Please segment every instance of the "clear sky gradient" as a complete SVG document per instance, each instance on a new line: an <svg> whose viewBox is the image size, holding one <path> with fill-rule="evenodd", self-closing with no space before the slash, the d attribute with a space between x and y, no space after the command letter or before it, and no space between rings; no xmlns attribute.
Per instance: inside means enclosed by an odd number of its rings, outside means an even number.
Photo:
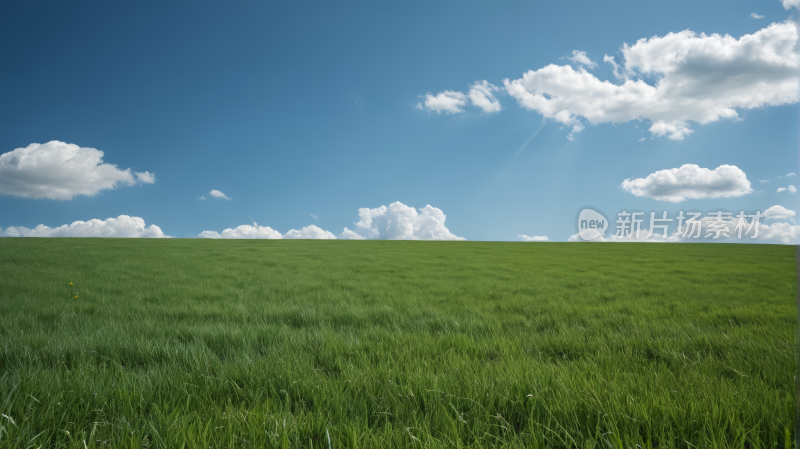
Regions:
<svg viewBox="0 0 800 449"><path fill-rule="evenodd" d="M575 216L588 204L612 215L621 210L765 210L776 205L789 212L800 210L800 194L787 186L800 186L800 161L800 113L790 83L797 78L796 46L775 63L751 75L768 94L784 83L783 105L771 100L758 107L733 106L739 117L684 121L692 132L679 139L650 132L661 111L639 120L595 123L586 116L598 111L570 108L570 119L525 107L503 84L553 64L620 86L629 78L655 87L664 73L615 76L606 55L624 63L623 45L687 30L738 40L773 25L794 24L799 11L788 0L651 2L203 2L7 2L0 5L0 154L54 141L102 151L102 162L131 172L130 181L60 200L26 193L32 184L67 183L63 178L91 177L68 164L42 173L40 165L23 172L9 157L0 163L0 228L50 226L129 215L176 237L192 237L256 222L282 233L313 225L340 237L344 227L356 229L360 208L377 208L398 202L418 210L429 205L446 214L445 228L453 235L471 240L521 240L521 234L563 242L576 233ZM624 180L645 179L656 172L681 168L687 163L709 170L728 164L742 171L752 190L743 194L740 177L694 188L698 197L671 202L621 188ZM458 111L443 109L425 98L447 91L468 94L475 82L485 80L498 89L491 91L501 110L492 113L465 99ZM712 62L678 69L713 91L718 68ZM783 213L789 240L770 243L800 243L793 216ZM539 89L549 101L568 88L543 80ZM155 174L155 183L135 178L136 172ZM646 57L655 61L666 48L649 49ZM719 70L748 70L735 62ZM724 103L733 95L721 91L715 100ZM756 42L750 52L770 50ZM715 188L729 196L708 197ZM210 195L215 189L231 199ZM573 56L584 51L587 61ZM572 132L576 122L585 129Z"/></svg>

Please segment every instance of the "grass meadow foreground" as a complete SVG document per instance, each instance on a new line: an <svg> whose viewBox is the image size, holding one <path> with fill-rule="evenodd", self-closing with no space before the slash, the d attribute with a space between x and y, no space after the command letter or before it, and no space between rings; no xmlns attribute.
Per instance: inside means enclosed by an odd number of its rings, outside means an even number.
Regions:
<svg viewBox="0 0 800 449"><path fill-rule="evenodd" d="M251 241L0 238L0 447L192 447L332 447L491 447L666 448L787 447L794 437L795 246L703 244L623 244L265 240Z"/></svg>

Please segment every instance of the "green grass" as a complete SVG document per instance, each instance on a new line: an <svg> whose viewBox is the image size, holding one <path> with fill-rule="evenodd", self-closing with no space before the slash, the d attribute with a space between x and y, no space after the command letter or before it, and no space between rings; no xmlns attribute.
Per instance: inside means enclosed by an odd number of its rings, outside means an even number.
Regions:
<svg viewBox="0 0 800 449"><path fill-rule="evenodd" d="M577 447L784 448L794 437L795 246L703 244L604 244L364 241L249 241L5 238L0 243L0 447L317 447L402 447Z"/></svg>

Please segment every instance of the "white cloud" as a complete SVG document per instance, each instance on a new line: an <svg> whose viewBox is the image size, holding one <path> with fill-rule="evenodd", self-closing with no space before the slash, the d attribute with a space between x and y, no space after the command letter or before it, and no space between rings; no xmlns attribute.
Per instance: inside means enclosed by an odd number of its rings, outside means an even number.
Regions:
<svg viewBox="0 0 800 449"><path fill-rule="evenodd" d="M491 113L500 111L502 109L499 102L492 93L492 91L500 90L499 88L485 80L481 81L476 81L471 87L468 95L469 99L472 104L481 108L486 113Z"/></svg>
<svg viewBox="0 0 800 449"><path fill-rule="evenodd" d="M568 125L573 125L578 117L583 117L591 123L619 123L645 119L651 122L650 133L679 140L691 134L690 121L704 124L724 119L739 119L738 109L744 110L772 105L792 104L798 101L800 56L793 50L797 42L798 32L794 22L773 23L753 34L736 39L730 36L698 34L688 30L648 39L641 39L632 45L624 44L622 49L623 65L617 65L613 58L606 55L604 61L611 63L617 74L624 82L617 84L600 80L590 73L552 64L540 69L526 72L519 80L504 80L505 89L521 106ZM653 86L645 82L647 78L655 80Z"/></svg>
<svg viewBox="0 0 800 449"><path fill-rule="evenodd" d="M374 239L422 240L466 240L462 237L455 236L445 226L446 217L442 210L428 205L420 209L418 214L416 209L396 201L388 206L381 206L377 208L359 208L360 221L356 223L355 233L367 238ZM345 232L350 231L345 228Z"/></svg>
<svg viewBox="0 0 800 449"><path fill-rule="evenodd" d="M765 231L761 239L764 240L771 240L778 241L784 244L800 244L800 226L786 223L775 223L770 226L764 225Z"/></svg>
<svg viewBox="0 0 800 449"><path fill-rule="evenodd" d="M790 193L795 193L797 192L797 188L793 185L788 185L786 188L782 187L777 189L777 190L778 193L789 190L787 191Z"/></svg>
<svg viewBox="0 0 800 449"><path fill-rule="evenodd" d="M441 92L434 96L430 93L426 93L424 105L430 110L436 111L438 113L445 112L449 114L461 113L464 110L460 108L465 106L467 102L467 97L461 92L446 90L448 91Z"/></svg>
<svg viewBox="0 0 800 449"><path fill-rule="evenodd" d="M219 198L222 198L228 200L230 200L233 199L227 196L222 192L218 190L214 189L209 192L211 196Z"/></svg>
<svg viewBox="0 0 800 449"><path fill-rule="evenodd" d="M783 192L784 191L788 189L781 187L777 189L777 193Z"/></svg>
<svg viewBox="0 0 800 449"><path fill-rule="evenodd" d="M135 172L136 177L139 182L151 184L155 183L156 179L154 173L151 173L146 171L144 172Z"/></svg>
<svg viewBox="0 0 800 449"><path fill-rule="evenodd" d="M346 239L394 239L417 240L466 240L452 234L444 225L446 217L441 210L428 205L418 210L398 202L372 209L368 208L359 208L360 221L356 225L356 230L351 230L345 227L339 238ZM337 239L335 235L314 225L307 226L298 231L293 229L283 234L269 227L262 227L253 222L253 225L242 225L232 229L226 229L221 233L213 231L204 231L198 235L204 238L250 238L289 239Z"/></svg>
<svg viewBox="0 0 800 449"><path fill-rule="evenodd" d="M309 213L310 216L316 220L318 220L317 216L315 214Z"/></svg>
<svg viewBox="0 0 800 449"><path fill-rule="evenodd" d="M758 182L763 183L767 183L771 181L767 180L758 180Z"/></svg>
<svg viewBox="0 0 800 449"><path fill-rule="evenodd" d="M525 242L540 242L549 241L549 240L547 236L536 236L518 235L519 239L520 238Z"/></svg>
<svg viewBox="0 0 800 449"><path fill-rule="evenodd" d="M103 162L103 151L92 148L86 148L58 141L51 141L44 144L33 143L24 148L19 148L0 155L0 194L37 199L71 200L76 195L92 196L104 189L114 189L119 182L131 185L135 183L134 175L130 169L121 170L115 165ZM141 182L155 182L154 175L147 172L136 174Z"/></svg>
<svg viewBox="0 0 800 449"><path fill-rule="evenodd" d="M782 0L783 7L784 7L786 11L793 7L800 9L800 0Z"/></svg>
<svg viewBox="0 0 800 449"><path fill-rule="evenodd" d="M292 229L282 236L285 239L336 239L336 237L333 233L324 230L314 225L303 227L300 231Z"/></svg>
<svg viewBox="0 0 800 449"><path fill-rule="evenodd" d="M573 50L572 55L568 59L572 60L574 63L586 65L590 69L597 67L597 63L593 61L587 56L585 51Z"/></svg>
<svg viewBox="0 0 800 449"><path fill-rule="evenodd" d="M614 56L604 55L604 62L609 63L612 67L613 75L618 79L624 79L624 75L620 66L615 60Z"/></svg>
<svg viewBox="0 0 800 449"><path fill-rule="evenodd" d="M204 238L221 239L281 239L282 235L277 231L269 227L263 227L259 226L254 221L253 225L242 225L233 229L229 228L224 230L221 234L214 231L204 231L199 234L199 237Z"/></svg>
<svg viewBox="0 0 800 449"><path fill-rule="evenodd" d="M756 13L751 13L750 16L755 19L761 19L765 17Z"/></svg>
<svg viewBox="0 0 800 449"><path fill-rule="evenodd" d="M127 238L168 238L157 225L146 227L143 219L139 217L133 217L121 214L118 218L109 218L105 220L93 219L86 222L82 221L76 221L71 224L52 228L41 224L32 229L21 227L9 227L4 230L0 229L0 236L11 237L104 237Z"/></svg>
<svg viewBox="0 0 800 449"><path fill-rule="evenodd" d="M199 200L206 200L205 196L203 194L203 196L196 198Z"/></svg>
<svg viewBox="0 0 800 449"><path fill-rule="evenodd" d="M677 203L690 199L695 199L742 196L753 191L743 171L736 166L722 165L713 170L702 168L693 164L686 164L679 168L658 171L642 179L626 179L620 187L625 190L639 197L647 197L662 201Z"/></svg>
<svg viewBox="0 0 800 449"><path fill-rule="evenodd" d="M642 142L646 140L643 136L642 138L640 138L638 142Z"/></svg>
<svg viewBox="0 0 800 449"><path fill-rule="evenodd" d="M796 211L789 210L779 205L775 205L764 211L763 216L768 219L772 220L785 219L791 219L796 215Z"/></svg>
<svg viewBox="0 0 800 449"><path fill-rule="evenodd" d="M342 233L339 237L341 239L345 239L362 240L366 239L366 238L351 230L346 227L345 227Z"/></svg>
<svg viewBox="0 0 800 449"><path fill-rule="evenodd" d="M461 92L448 90L439 93L434 96L430 93L425 94L425 99L424 106L433 111L438 113L445 112L449 114L454 114L464 112L464 107L469 103L480 108L484 113L492 113L500 111L502 107L492 92L501 89L487 81L477 81L471 86L468 94L466 95ZM423 110L422 103L417 103L416 107Z"/></svg>
<svg viewBox="0 0 800 449"><path fill-rule="evenodd" d="M740 243L744 242L759 243L779 242L785 244L800 244L800 226L786 223L776 223L769 225L759 221L758 225L757 236L755 226L751 228L752 220L743 219L742 223L741 238L739 238L739 230L736 229L739 224L739 220L733 213L730 218L723 220L717 239L712 238L717 234L714 227L709 227L709 223L716 221L716 217L705 216L699 220L693 220L697 224L689 224L689 220L685 221L683 228L677 229L665 238L660 228L656 233L649 235L649 230L642 230L639 234L638 238L634 235L623 237L612 235L608 237L601 237L592 241L599 242L670 242L674 243L711 242ZM578 233L568 238L568 242L583 242ZM695 238L699 230L699 237ZM751 237L756 235L755 240Z"/></svg>
<svg viewBox="0 0 800 449"><path fill-rule="evenodd" d="M788 173L788 174L784 176L786 177L793 177L797 176L796 173Z"/></svg>
<svg viewBox="0 0 800 449"><path fill-rule="evenodd" d="M424 108L422 103L421 102L417 102L419 103L416 103L414 107L420 110L423 110Z"/></svg>

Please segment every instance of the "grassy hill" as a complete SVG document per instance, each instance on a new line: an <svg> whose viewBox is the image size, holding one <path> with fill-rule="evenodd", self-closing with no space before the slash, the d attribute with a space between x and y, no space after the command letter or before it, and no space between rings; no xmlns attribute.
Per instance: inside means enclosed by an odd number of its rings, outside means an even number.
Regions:
<svg viewBox="0 0 800 449"><path fill-rule="evenodd" d="M794 438L795 246L716 244L639 244L264 240L4 239L0 248L0 447L107 447L317 447L466 447L745 447L782 447Z"/></svg>

